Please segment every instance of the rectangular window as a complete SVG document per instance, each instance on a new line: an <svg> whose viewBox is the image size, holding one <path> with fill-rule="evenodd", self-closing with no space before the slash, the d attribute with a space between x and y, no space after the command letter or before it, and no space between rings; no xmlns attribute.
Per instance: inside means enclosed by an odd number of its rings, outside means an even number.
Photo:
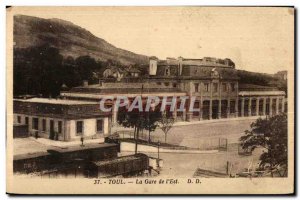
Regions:
<svg viewBox="0 0 300 200"><path fill-rule="evenodd" d="M218 92L218 83L213 83L213 92Z"/></svg>
<svg viewBox="0 0 300 200"><path fill-rule="evenodd" d="M62 121L58 121L58 133L62 133Z"/></svg>
<svg viewBox="0 0 300 200"><path fill-rule="evenodd" d="M204 88L207 93L209 90L209 83L204 83Z"/></svg>
<svg viewBox="0 0 300 200"><path fill-rule="evenodd" d="M196 83L194 84L195 88L195 92L199 92L199 83Z"/></svg>
<svg viewBox="0 0 300 200"><path fill-rule="evenodd" d="M226 83L222 83L222 91L226 92L227 90L227 84Z"/></svg>
<svg viewBox="0 0 300 200"><path fill-rule="evenodd" d="M103 132L103 120L101 119L97 119L97 132L101 132L99 133Z"/></svg>
<svg viewBox="0 0 300 200"><path fill-rule="evenodd" d="M29 123L29 118L27 117L25 117L25 124L28 125Z"/></svg>
<svg viewBox="0 0 300 200"><path fill-rule="evenodd" d="M42 131L46 131L46 119L43 119L42 122Z"/></svg>
<svg viewBox="0 0 300 200"><path fill-rule="evenodd" d="M231 83L231 91L234 92L235 90L235 83Z"/></svg>
<svg viewBox="0 0 300 200"><path fill-rule="evenodd" d="M33 129L38 130L38 118L32 118L32 123Z"/></svg>
<svg viewBox="0 0 300 200"><path fill-rule="evenodd" d="M17 116L17 122L20 123L21 123L21 116Z"/></svg>
<svg viewBox="0 0 300 200"><path fill-rule="evenodd" d="M76 135L83 135L83 121L77 121L76 124Z"/></svg>

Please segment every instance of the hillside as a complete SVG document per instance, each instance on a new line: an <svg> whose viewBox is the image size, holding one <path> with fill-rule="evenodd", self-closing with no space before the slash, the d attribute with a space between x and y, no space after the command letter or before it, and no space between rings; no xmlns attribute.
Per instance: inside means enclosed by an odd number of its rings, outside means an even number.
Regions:
<svg viewBox="0 0 300 200"><path fill-rule="evenodd" d="M59 19L46 19L22 15L16 15L14 18L14 48L20 48L37 47L46 44L59 49L60 53L65 57L70 56L74 58L81 56L88 55L100 61L106 61L109 59L115 60L125 65L137 63L138 64L144 64L148 62L148 57L143 55L136 54L129 51L118 48L110 44L104 40L95 36L88 31L70 22Z"/></svg>
<svg viewBox="0 0 300 200"><path fill-rule="evenodd" d="M118 67L123 67L129 64L138 64L136 66L146 73L148 64L148 57L143 55L139 55L126 50L120 49L97 37L88 31L70 22L58 19L44 19L35 17L20 15L14 16L14 95L27 94L41 94L46 97L50 95L57 96L60 91L61 85L66 84L69 88L81 85L83 80L88 80L91 82L98 81L94 74L101 73L108 65L112 64ZM240 79L240 84L255 84L255 85L276 87L287 92L287 86L286 81L282 81L272 75L239 70L237 72Z"/></svg>

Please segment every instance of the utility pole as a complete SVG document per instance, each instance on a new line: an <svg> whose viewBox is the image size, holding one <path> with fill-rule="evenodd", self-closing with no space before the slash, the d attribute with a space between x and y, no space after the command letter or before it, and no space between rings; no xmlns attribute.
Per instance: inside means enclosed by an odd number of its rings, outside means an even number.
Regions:
<svg viewBox="0 0 300 200"><path fill-rule="evenodd" d="M136 124L137 124L137 129L135 141L135 154L137 154L138 142L139 134L141 119L141 114L139 110L138 113L139 111L138 120ZM141 94L141 102L142 100L143 89L143 85L142 83Z"/></svg>
<svg viewBox="0 0 300 200"><path fill-rule="evenodd" d="M159 164L160 156L159 157L160 151L159 152L160 149L160 141L158 139L158 166L159 168Z"/></svg>

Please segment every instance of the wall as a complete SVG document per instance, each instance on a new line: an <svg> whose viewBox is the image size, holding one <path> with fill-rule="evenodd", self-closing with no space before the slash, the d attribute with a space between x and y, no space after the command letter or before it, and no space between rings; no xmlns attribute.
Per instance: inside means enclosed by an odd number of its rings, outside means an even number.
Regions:
<svg viewBox="0 0 300 200"><path fill-rule="evenodd" d="M81 135L76 135L76 122L79 121L83 121L83 134L84 138L89 139L100 138L104 138L104 137L109 135L109 121L107 117L103 118L99 118L95 119L95 118L90 119L86 119L70 120L69 125L69 139L72 140L79 140L81 137ZM96 120L99 119L103 119L103 132L101 133L97 133L96 128Z"/></svg>
<svg viewBox="0 0 300 200"><path fill-rule="evenodd" d="M37 155L33 157L24 158L20 159L14 159L13 164L13 170L16 174L16 172L26 172L26 173L46 171L55 169L56 167L61 168L65 166L71 169L78 164L74 160L82 159L84 164L90 161L97 161L107 159L117 158L118 150L118 145L109 145L111 146L79 150L70 152L60 153L56 155L54 154L46 153L42 155ZM70 166L70 162L72 165L74 166Z"/></svg>
<svg viewBox="0 0 300 200"><path fill-rule="evenodd" d="M28 117L28 131L29 135L34 136L35 136L35 132L38 131L38 136L41 137L49 139L50 133L50 121L53 120L54 122L54 132L58 132L58 121L62 121L62 131L58 136L58 140L65 141L76 140L80 140L81 136L76 136L76 121L84 121L84 127L83 129L84 133L85 139L103 138L109 135L109 120L107 117L103 118L97 118L97 119L103 119L103 133L97 133L96 131L96 118L76 120L68 120L45 117L31 116L30 116L22 114L14 114L14 124L26 125L25 124L25 117ZM32 120L34 117L38 118L39 122L38 130L33 129L33 125ZM42 131L42 120L46 118L46 131ZM21 123L17 123L17 116L21 116Z"/></svg>
<svg viewBox="0 0 300 200"><path fill-rule="evenodd" d="M64 136L66 133L66 128L65 123L67 122L63 119L51 118L48 117L32 116L21 114L14 114L14 124L20 124L24 125L25 123L25 118L28 117L28 132L30 136L35 136L35 132L38 131L38 136L41 137L49 139L50 133L50 121L53 120L54 122L54 132L58 132L58 121L61 121L62 123L62 131L59 135L58 140L64 140ZM32 123L33 118L38 118L38 130L33 129L33 121ZM43 131L42 126L42 122L44 118L46 121L46 131ZM17 117L20 116L21 118L21 123L18 123L17 121Z"/></svg>
<svg viewBox="0 0 300 200"><path fill-rule="evenodd" d="M27 137L29 136L28 131L28 127L25 125L14 125L13 128L13 138L22 138Z"/></svg>

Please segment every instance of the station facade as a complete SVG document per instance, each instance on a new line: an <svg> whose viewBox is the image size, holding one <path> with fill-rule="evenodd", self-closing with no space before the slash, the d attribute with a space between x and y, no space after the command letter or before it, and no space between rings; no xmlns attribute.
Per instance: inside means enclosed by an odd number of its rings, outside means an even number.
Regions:
<svg viewBox="0 0 300 200"><path fill-rule="evenodd" d="M148 66L143 66L148 68L148 73L143 75L137 70L133 75L130 73L122 74L118 71L117 76L114 76L114 71L110 72L110 68L106 69L98 84L89 85L86 81L83 86L72 88L70 91L61 91L61 97L66 99L98 102L103 98L107 96L125 96L131 99L139 95L145 98L152 96L156 96L160 98L167 97L171 99L173 96L178 97L178 105L172 113L173 117L178 121L209 120L214 119L271 115L278 114L286 111L286 103L285 92L273 87L269 87L247 84L239 84L239 79L234 62L229 59L219 59L208 57L200 59L190 59L179 57L178 59L168 58L165 60L159 60L155 57L151 57ZM195 97L194 108L200 108L199 112L177 112L180 102L182 96ZM115 125L117 121L117 112L112 110L112 121ZM113 100L112 104L116 103Z"/></svg>

